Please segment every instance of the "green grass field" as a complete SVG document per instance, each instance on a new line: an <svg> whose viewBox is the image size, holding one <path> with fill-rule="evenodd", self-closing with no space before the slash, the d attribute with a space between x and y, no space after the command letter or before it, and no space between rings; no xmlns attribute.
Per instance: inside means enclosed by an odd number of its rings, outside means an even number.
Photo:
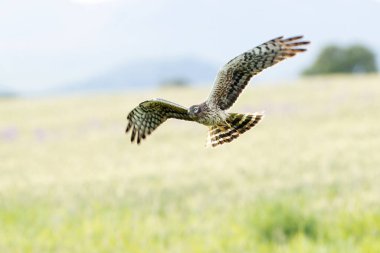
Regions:
<svg viewBox="0 0 380 253"><path fill-rule="evenodd" d="M130 94L60 98L0 100L0 252L79 252L183 253L270 252L303 253L307 252L380 253L380 75L306 79L289 84L261 86L251 85L232 108L231 112L246 112L265 111L266 117L254 128L233 142L215 149L205 148L207 127L188 122L169 120L139 146L130 144L129 137L124 135L127 113L142 100L155 97L162 97L188 106L200 102L208 96L209 89L165 89L154 92Z"/></svg>

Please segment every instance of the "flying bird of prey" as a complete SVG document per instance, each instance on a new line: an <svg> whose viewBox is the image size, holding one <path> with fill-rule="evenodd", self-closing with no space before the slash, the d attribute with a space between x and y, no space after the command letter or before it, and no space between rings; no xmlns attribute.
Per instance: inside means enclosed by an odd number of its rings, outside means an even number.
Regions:
<svg viewBox="0 0 380 253"><path fill-rule="evenodd" d="M259 113L247 113L243 114L226 112L234 103L251 78L263 70L287 58L295 56L298 53L306 51L306 49L301 47L310 43L302 40L303 36L298 36L287 38L281 36L264 43L234 58L221 68L217 76L212 90L207 100L200 104L192 106L188 108L163 99L154 99L145 101L141 103L130 112L127 117L128 121L126 132L132 129L131 142L137 141L138 144L156 129L160 125L168 119L172 118L190 121L194 121L207 126L209 128L207 141L207 145L213 147L230 142L257 124L264 116Z"/></svg>

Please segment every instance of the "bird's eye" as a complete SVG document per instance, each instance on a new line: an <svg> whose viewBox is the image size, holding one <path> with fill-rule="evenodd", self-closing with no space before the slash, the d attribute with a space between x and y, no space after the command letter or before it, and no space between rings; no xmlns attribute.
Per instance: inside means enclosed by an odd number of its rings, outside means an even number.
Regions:
<svg viewBox="0 0 380 253"><path fill-rule="evenodd" d="M198 113L199 109L199 107L194 107L194 113Z"/></svg>

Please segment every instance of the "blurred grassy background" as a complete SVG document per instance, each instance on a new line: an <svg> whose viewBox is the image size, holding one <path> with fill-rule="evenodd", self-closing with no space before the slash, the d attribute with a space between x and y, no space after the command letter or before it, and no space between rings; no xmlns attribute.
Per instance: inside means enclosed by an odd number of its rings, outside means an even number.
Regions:
<svg viewBox="0 0 380 253"><path fill-rule="evenodd" d="M131 145L124 131L127 113L140 102L148 98L161 97L188 106L200 102L207 97L209 89L179 88L129 94L37 99L0 99L0 252L256 252L380 252L380 127L380 77L376 75L364 76L341 76L305 79L292 83L247 88L231 111L236 112L265 111L266 116L260 124L235 141L216 149L205 149L206 127L194 123L171 120L163 125L139 146Z"/></svg>

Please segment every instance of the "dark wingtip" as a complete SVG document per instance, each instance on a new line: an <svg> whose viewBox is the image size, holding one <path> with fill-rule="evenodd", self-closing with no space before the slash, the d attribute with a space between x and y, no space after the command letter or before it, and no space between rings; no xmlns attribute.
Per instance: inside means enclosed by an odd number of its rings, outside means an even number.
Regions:
<svg viewBox="0 0 380 253"><path fill-rule="evenodd" d="M128 122L128 124L125 130L125 133L128 133L132 126L131 122Z"/></svg>
<svg viewBox="0 0 380 253"><path fill-rule="evenodd" d="M299 35L295 36L289 37L281 41L285 42L288 42L298 40L303 38L305 36L301 35Z"/></svg>
<svg viewBox="0 0 380 253"><path fill-rule="evenodd" d="M292 49L293 52L304 52L308 50L304 48L300 48L298 49Z"/></svg>
<svg viewBox="0 0 380 253"><path fill-rule="evenodd" d="M136 134L136 129L137 128L133 127L131 137L131 142L134 142Z"/></svg>
<svg viewBox="0 0 380 253"><path fill-rule="evenodd" d="M140 144L141 142L140 130L139 132L138 130L137 135L137 144Z"/></svg>
<svg viewBox="0 0 380 253"><path fill-rule="evenodd" d="M275 41L280 40L285 36L279 36L277 37L272 39L271 41Z"/></svg>
<svg viewBox="0 0 380 253"><path fill-rule="evenodd" d="M298 42L288 43L285 45L292 47L300 46L310 44L310 42L308 41L300 41Z"/></svg>

